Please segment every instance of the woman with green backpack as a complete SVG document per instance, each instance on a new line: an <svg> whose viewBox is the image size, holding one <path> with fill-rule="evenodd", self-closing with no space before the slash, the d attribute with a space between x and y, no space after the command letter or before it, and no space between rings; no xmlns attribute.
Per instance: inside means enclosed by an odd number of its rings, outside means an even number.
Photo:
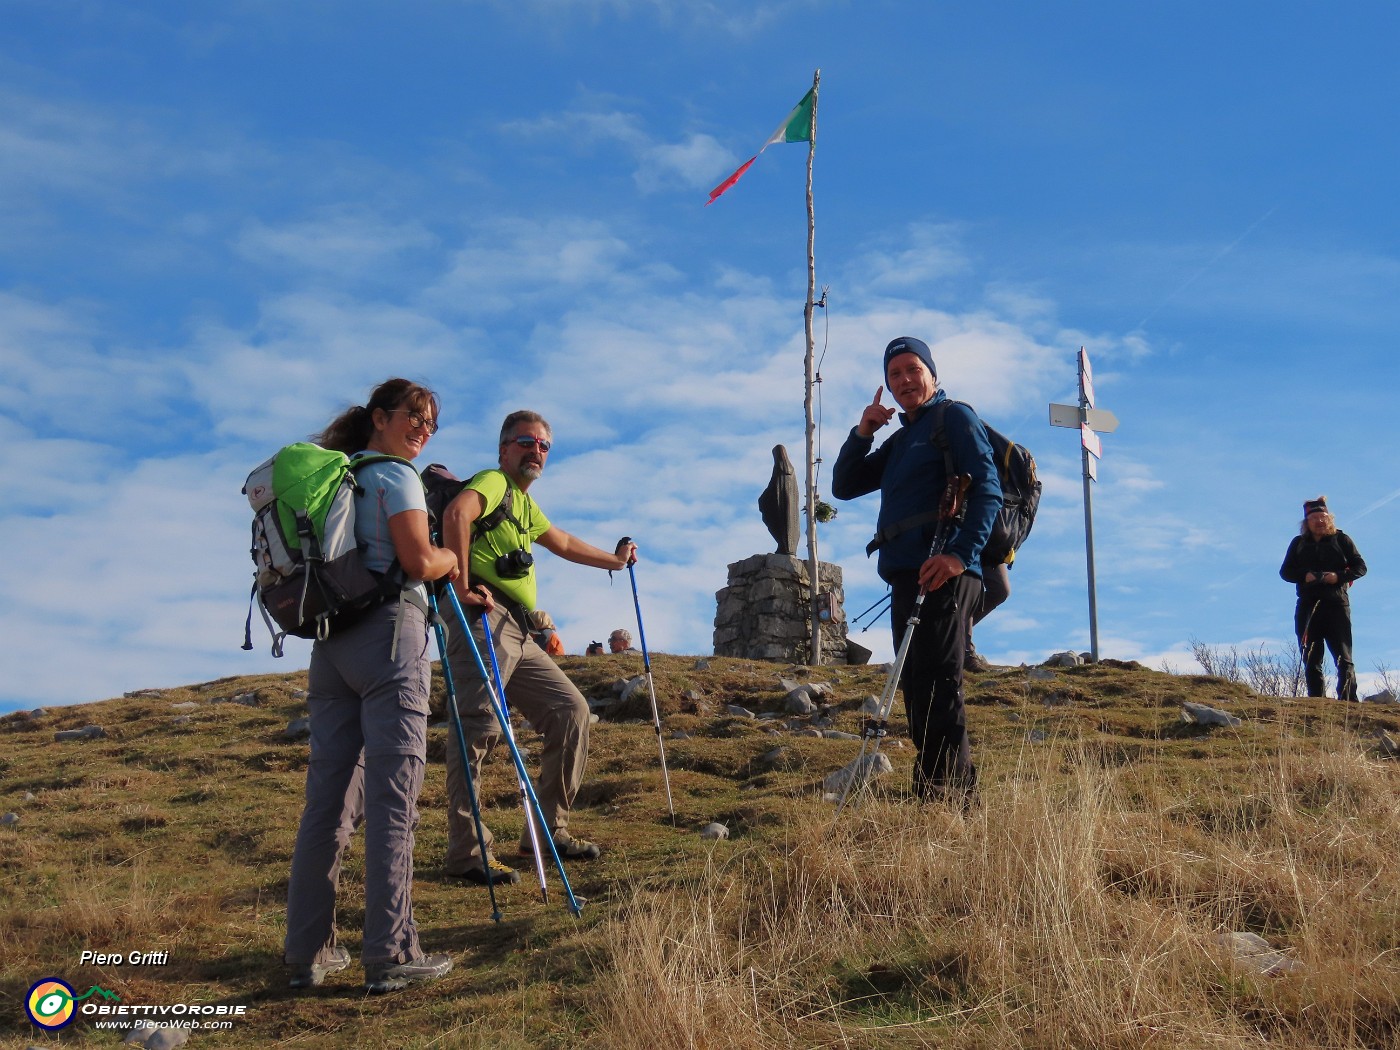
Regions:
<svg viewBox="0 0 1400 1050"><path fill-rule="evenodd" d="M334 913L340 864L355 826L365 827L365 912L361 955L368 992L385 992L444 975L453 967L450 955L423 953L412 913L411 892L417 801L424 777L431 663L424 582L458 576L456 555L431 543L423 486L411 464L437 430L438 400L432 390L398 377L377 386L366 404L349 409L333 420L317 440L322 446L371 461L355 468L355 533L368 568L377 573L402 572L403 586L396 600L386 600L314 642L309 673L310 750L305 803L291 863L284 962L292 969L292 988L312 987L350 964L349 951L338 942Z"/></svg>

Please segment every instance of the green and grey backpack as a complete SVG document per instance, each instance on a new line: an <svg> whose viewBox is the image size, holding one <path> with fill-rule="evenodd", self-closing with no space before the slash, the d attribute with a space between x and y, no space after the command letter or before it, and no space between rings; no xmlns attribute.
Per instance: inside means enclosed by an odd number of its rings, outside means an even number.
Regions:
<svg viewBox="0 0 1400 1050"><path fill-rule="evenodd" d="M367 611L399 596L406 581L396 560L385 574L368 570L355 537L355 496L360 490L354 475L359 468L380 461L409 462L389 455L365 455L351 460L343 453L308 443L287 445L251 472L243 489L253 511L251 556L255 567L243 649L252 650L251 621L253 602L257 603L273 637L272 654L281 657L285 635L325 640L335 628L347 627Z"/></svg>

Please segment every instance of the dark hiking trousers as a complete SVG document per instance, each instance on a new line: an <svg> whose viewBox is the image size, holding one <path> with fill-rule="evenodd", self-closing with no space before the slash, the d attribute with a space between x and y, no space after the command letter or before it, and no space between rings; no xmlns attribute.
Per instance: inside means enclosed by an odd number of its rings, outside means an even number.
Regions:
<svg viewBox="0 0 1400 1050"><path fill-rule="evenodd" d="M975 575L962 574L927 595L900 678L912 739L917 750L912 789L917 796L936 799L952 791L969 794L976 788L976 774L966 727L962 682L967 631L981 599L983 581ZM917 573L908 571L892 578L891 628L897 652L918 593Z"/></svg>
<svg viewBox="0 0 1400 1050"><path fill-rule="evenodd" d="M984 564L982 568L983 576L983 592L972 622L978 623L1007 600L1010 594L1009 567L1005 562L989 566Z"/></svg>
<svg viewBox="0 0 1400 1050"><path fill-rule="evenodd" d="M1295 610L1295 629L1303 656L1308 696L1319 697L1326 696L1323 669L1325 643L1336 664L1339 700L1357 701L1357 685L1352 657L1352 629L1348 599L1344 591L1338 598L1300 599Z"/></svg>

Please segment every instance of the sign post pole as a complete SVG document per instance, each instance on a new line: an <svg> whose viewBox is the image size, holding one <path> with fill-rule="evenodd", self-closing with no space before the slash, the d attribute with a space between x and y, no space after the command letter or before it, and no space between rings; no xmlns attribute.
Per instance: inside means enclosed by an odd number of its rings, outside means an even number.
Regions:
<svg viewBox="0 0 1400 1050"><path fill-rule="evenodd" d="M1091 453L1085 447L1082 451L1084 471L1083 480L1089 614L1090 628L1090 650L1093 662L1097 663L1099 656L1093 530L1091 484Z"/></svg>
<svg viewBox="0 0 1400 1050"><path fill-rule="evenodd" d="M1092 482L1096 480L1097 460L1103 456L1099 432L1110 433L1116 430L1119 422L1112 412L1095 407L1092 371L1085 347L1081 347L1078 354L1079 397L1077 406L1054 404L1049 405L1051 425L1080 430L1083 483L1091 659L1097 663L1099 654L1092 509Z"/></svg>

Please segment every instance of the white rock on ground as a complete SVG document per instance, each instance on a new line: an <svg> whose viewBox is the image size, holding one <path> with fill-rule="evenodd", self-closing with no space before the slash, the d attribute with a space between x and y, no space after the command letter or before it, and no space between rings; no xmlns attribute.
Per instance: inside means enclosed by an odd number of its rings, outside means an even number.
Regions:
<svg viewBox="0 0 1400 1050"><path fill-rule="evenodd" d="M1302 963L1276 950L1263 938L1253 933L1241 932L1229 932L1216 935L1215 941L1230 950L1236 962L1262 975L1270 976L1292 973L1305 969Z"/></svg>
<svg viewBox="0 0 1400 1050"><path fill-rule="evenodd" d="M893 772L893 766L888 756L878 752L870 752L862 756L858 757L847 765L827 775L823 781L823 791L838 796L845 792L848 782L856 781L850 785L853 791L856 787L868 785L877 779Z"/></svg>
<svg viewBox="0 0 1400 1050"><path fill-rule="evenodd" d="M1181 715L1182 721L1204 726L1216 725L1234 727L1242 725L1241 719L1224 711L1201 704L1187 702L1183 704Z"/></svg>

